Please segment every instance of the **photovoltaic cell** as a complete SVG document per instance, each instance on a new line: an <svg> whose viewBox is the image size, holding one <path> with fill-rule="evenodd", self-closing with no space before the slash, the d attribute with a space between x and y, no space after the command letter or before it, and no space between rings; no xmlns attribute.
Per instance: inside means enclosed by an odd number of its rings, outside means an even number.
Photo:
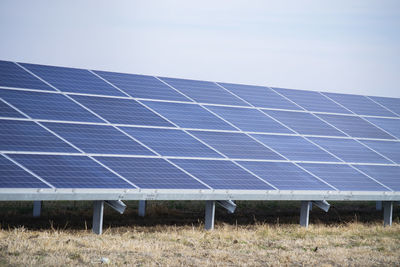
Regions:
<svg viewBox="0 0 400 267"><path fill-rule="evenodd" d="M293 133L293 132L276 121L259 111L255 109L228 107L210 106L206 107L226 120L233 124L239 128L244 131L257 132L280 133Z"/></svg>
<svg viewBox="0 0 400 267"><path fill-rule="evenodd" d="M95 158L113 170L117 172L125 178L140 188L153 189L209 189L192 177L163 159L155 158L133 158L111 157L97 157Z"/></svg>
<svg viewBox="0 0 400 267"><path fill-rule="evenodd" d="M321 164L303 163L299 165L312 173L325 181L335 187L341 191L389 191L381 185L370 178L364 175L353 168L347 165L341 164Z"/></svg>
<svg viewBox="0 0 400 267"><path fill-rule="evenodd" d="M350 139L326 138L308 138L330 152L334 154L346 162L357 163L385 163L390 164L391 162L387 160L378 154L354 140Z"/></svg>
<svg viewBox="0 0 400 267"><path fill-rule="evenodd" d="M103 121L66 97L60 94L52 93L45 93L24 91L4 90L0 90L0 96L5 100L31 117L35 119L58 120L72 121L89 122L103 122Z"/></svg>
<svg viewBox="0 0 400 267"><path fill-rule="evenodd" d="M238 98L228 92L214 83L213 82L192 80L171 78L159 77L164 81L189 97L200 103L221 104L230 105L247 106L249 105Z"/></svg>
<svg viewBox="0 0 400 267"><path fill-rule="evenodd" d="M71 96L76 100L102 117L111 123L122 124L142 125L161 126L173 126L173 125L141 105L137 101L130 99L122 99L101 97L81 96Z"/></svg>
<svg viewBox="0 0 400 267"><path fill-rule="evenodd" d="M400 115L400 98L379 97L378 97L371 96L368 98L370 98L382 105L389 109L390 111L394 112L398 115Z"/></svg>
<svg viewBox="0 0 400 267"><path fill-rule="evenodd" d="M369 140L362 140L361 142L363 143L374 150L387 157L393 161L399 164L400 164L400 142L385 141Z"/></svg>
<svg viewBox="0 0 400 267"><path fill-rule="evenodd" d="M322 93L342 105L348 109L359 115L367 115L382 116L386 116L395 117L396 115L380 106L364 96L358 95L343 94L335 93Z"/></svg>
<svg viewBox="0 0 400 267"><path fill-rule="evenodd" d="M368 121L376 125L384 130L388 132L392 135L400 139L400 121L399 119L395 119L377 118L366 118Z"/></svg>
<svg viewBox="0 0 400 267"><path fill-rule="evenodd" d="M32 155L17 154L9 156L57 188L135 188L125 181L91 159L85 156L72 156L50 155Z"/></svg>
<svg viewBox="0 0 400 267"><path fill-rule="evenodd" d="M172 161L213 188L216 189L259 190L273 190L275 189L256 177L229 161L221 160L201 160L179 159L174 159Z"/></svg>
<svg viewBox="0 0 400 267"><path fill-rule="evenodd" d="M99 75L116 86L120 89L131 96L137 98L144 98L165 100L186 101L192 101L187 98L175 90L160 81L152 76L131 74L117 73L113 72L95 71L95 73Z"/></svg>
<svg viewBox="0 0 400 267"><path fill-rule="evenodd" d="M160 154L164 156L173 156L196 157L209 157L214 158L222 156L186 133L181 130L169 129L143 128L121 127L124 131Z"/></svg>
<svg viewBox="0 0 400 267"><path fill-rule="evenodd" d="M340 161L331 155L305 139L303 137L295 136L286 136L266 135L254 134L252 136L273 149L290 160L299 161L317 161L332 162L336 162Z"/></svg>
<svg viewBox="0 0 400 267"><path fill-rule="evenodd" d="M49 66L33 64L29 64L21 63L24 67L28 69L61 91L66 92L93 94L107 95L114 96L126 96L115 88L110 85L87 70L83 69Z"/></svg>
<svg viewBox="0 0 400 267"><path fill-rule="evenodd" d="M373 138L382 139L394 139L393 137L364 120L358 117L352 116L330 115L318 114L318 118L319 117L346 133L350 136L355 137Z"/></svg>
<svg viewBox="0 0 400 267"><path fill-rule="evenodd" d="M301 108L286 99L273 91L267 87L259 86L254 86L237 84L223 83L217 83L230 91L254 106L258 107L267 108L280 109L301 110Z"/></svg>
<svg viewBox="0 0 400 267"><path fill-rule="evenodd" d="M342 113L346 114L350 114L351 112L338 105L324 96L318 92L312 91L299 90L278 88L272 88L276 91L285 96L308 111L319 112Z"/></svg>
<svg viewBox="0 0 400 267"><path fill-rule="evenodd" d="M26 117L17 111L13 108L8 105L0 99L0 117L9 117L22 118L26 118Z"/></svg>
<svg viewBox="0 0 400 267"><path fill-rule="evenodd" d="M74 124L52 123L44 123L44 125L71 143L87 153L112 154L139 155L155 155L152 152L137 142L130 138L111 126L90 125Z"/></svg>
<svg viewBox="0 0 400 267"><path fill-rule="evenodd" d="M230 158L243 159L266 159L285 160L283 158L271 150L242 133L215 132L197 131L190 131L190 133L194 135L217 150L225 155Z"/></svg>
<svg viewBox="0 0 400 267"><path fill-rule="evenodd" d="M286 162L267 162L245 161L241 161L238 163L263 179L276 187L280 190L335 190L335 189L327 185L308 173L298 167L292 163Z"/></svg>
<svg viewBox="0 0 400 267"><path fill-rule="evenodd" d="M54 91L54 89L49 86L38 79L23 69L12 62L2 61L0 59L0 86L19 88L37 89L42 90L47 90Z"/></svg>
<svg viewBox="0 0 400 267"><path fill-rule="evenodd" d="M169 103L165 102L142 101L141 102L174 123L183 128L209 129L230 130L236 130L234 128L225 122L206 110L200 106L196 104Z"/></svg>
<svg viewBox="0 0 400 267"><path fill-rule="evenodd" d="M373 178L378 181L387 186L391 189L395 191L400 191L400 178L399 180L400 167L396 166L392 166L370 165L356 165L355 167Z"/></svg>
<svg viewBox="0 0 400 267"><path fill-rule="evenodd" d="M48 188L50 187L35 177L4 157L0 155L0 188Z"/></svg>
<svg viewBox="0 0 400 267"><path fill-rule="evenodd" d="M71 152L80 153L69 145L34 122L26 121L0 120L1 125L0 130L0 150L7 151L14 151L59 152Z"/></svg>
<svg viewBox="0 0 400 267"><path fill-rule="evenodd" d="M265 110L264 112L268 113L268 114L291 128L301 134L310 135L333 136L345 136L345 135L331 126L314 116L308 113L298 112L279 111L275 111Z"/></svg>

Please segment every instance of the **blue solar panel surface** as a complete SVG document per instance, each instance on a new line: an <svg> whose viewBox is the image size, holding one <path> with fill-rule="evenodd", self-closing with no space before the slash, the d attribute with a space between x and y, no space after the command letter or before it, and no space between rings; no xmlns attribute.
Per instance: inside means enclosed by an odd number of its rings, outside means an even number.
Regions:
<svg viewBox="0 0 400 267"><path fill-rule="evenodd" d="M308 91L179 79L107 72L21 63L23 68L12 62L0 61L0 117L0 154L0 188L49 188L41 179L58 188L131 189L137 188L152 189L299 190L386 191L399 189L400 139L399 99L312 92ZM11 158L36 175L31 174L5 157ZM46 83L50 84L63 92L58 92ZM180 128L191 129L186 132Z"/></svg>
<svg viewBox="0 0 400 267"><path fill-rule="evenodd" d="M133 186L111 172L91 159L85 156L44 155L29 155L18 154L14 155L8 155L13 159L27 168L34 173L38 175L57 188L135 188Z"/></svg>
<svg viewBox="0 0 400 267"><path fill-rule="evenodd" d="M193 99L197 102L202 103L222 104L229 105L248 106L248 104L244 102L224 89L212 82L204 81L200 81L181 79L171 78L167 78L161 77L161 79L170 85L177 89L184 94Z"/></svg>
<svg viewBox="0 0 400 267"><path fill-rule="evenodd" d="M9 103L17 108L32 118L36 119L57 120L71 121L90 122L103 122L101 120L91 113L61 94L51 93L45 93L24 91L4 90L0 90L0 96Z"/></svg>
<svg viewBox="0 0 400 267"><path fill-rule="evenodd" d="M190 131L190 133L197 137L217 150L225 155L230 158L243 159L268 159L283 160L283 158L271 150L244 134L240 133L217 132L195 131Z"/></svg>
<svg viewBox="0 0 400 267"><path fill-rule="evenodd" d="M61 152L65 153L70 152L78 152L78 151L45 129L34 122L28 121L0 120L1 125L0 130L0 150L7 151L27 151L34 152L32 151L41 152Z"/></svg>
<svg viewBox="0 0 400 267"><path fill-rule="evenodd" d="M71 68L61 67L57 67L41 65L31 64L20 64L22 65L52 85L57 89L64 92L82 93L89 94L95 94L115 96L126 96L124 94L104 81L88 71L89 70Z"/></svg>
<svg viewBox="0 0 400 267"><path fill-rule="evenodd" d="M207 189L207 187L192 177L173 165L163 159L155 158L132 158L110 157L97 157L98 160L113 170L120 174L140 188L150 188L173 189Z"/></svg>
<svg viewBox="0 0 400 267"><path fill-rule="evenodd" d="M121 127L124 131L155 151L161 155L166 156L198 157L209 157L214 158L222 156L193 137L181 130L171 129L140 128L128 127Z"/></svg>
<svg viewBox="0 0 400 267"><path fill-rule="evenodd" d="M160 99L161 100L188 101L190 100L178 92L162 82L156 78L151 76L131 74L117 73L111 72L95 71L95 73L99 75L129 95L136 98Z"/></svg>
<svg viewBox="0 0 400 267"><path fill-rule="evenodd" d="M335 190L335 189L327 185L305 171L298 167L292 163L282 162L262 162L250 161L242 162L241 160L240 164L249 170L276 187L280 190Z"/></svg>
<svg viewBox="0 0 400 267"><path fill-rule="evenodd" d="M15 164L11 161L0 155L0 188L49 188L49 186L44 183L34 176L21 168Z"/></svg>
<svg viewBox="0 0 400 267"><path fill-rule="evenodd" d="M0 60L0 86L18 88L36 89L41 90L47 90L54 91L54 89L49 86L21 68L14 63Z"/></svg>
<svg viewBox="0 0 400 267"><path fill-rule="evenodd" d="M73 124L55 123L42 123L47 127L72 144L87 153L112 154L139 155L155 155L151 151L146 148L123 133L110 126Z"/></svg>
<svg viewBox="0 0 400 267"><path fill-rule="evenodd" d="M198 160L180 159L176 159L171 161L183 168L210 186L214 189L234 189L267 190L272 190L275 189L264 182L230 161L220 160Z"/></svg>
<svg viewBox="0 0 400 267"><path fill-rule="evenodd" d="M237 127L244 131L257 132L280 133L294 133L286 127L271 118L267 115L255 109L230 107L210 106L206 107Z"/></svg>
<svg viewBox="0 0 400 267"><path fill-rule="evenodd" d="M301 110L301 108L273 91L269 88L261 86L254 86L237 84L221 83L217 83L219 84L247 102L256 107L264 108L283 109L297 110Z"/></svg>

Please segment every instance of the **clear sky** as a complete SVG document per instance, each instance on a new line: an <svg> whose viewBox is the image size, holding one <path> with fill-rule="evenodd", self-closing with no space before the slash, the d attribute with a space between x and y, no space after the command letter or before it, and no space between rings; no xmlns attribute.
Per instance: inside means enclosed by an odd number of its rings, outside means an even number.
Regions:
<svg viewBox="0 0 400 267"><path fill-rule="evenodd" d="M400 97L400 0L379 0L291 1L76 1L40 1L0 0L0 59L54 65L207 80L348 93Z"/></svg>

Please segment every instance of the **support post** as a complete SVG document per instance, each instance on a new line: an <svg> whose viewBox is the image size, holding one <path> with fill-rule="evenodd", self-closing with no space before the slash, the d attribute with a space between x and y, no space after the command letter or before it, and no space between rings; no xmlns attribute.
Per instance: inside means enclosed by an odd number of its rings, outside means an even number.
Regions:
<svg viewBox="0 0 400 267"><path fill-rule="evenodd" d="M144 217L145 216L146 206L146 201L144 200L140 200L139 203L138 211L138 215L141 217Z"/></svg>
<svg viewBox="0 0 400 267"><path fill-rule="evenodd" d="M392 220L393 206L393 202L389 201L385 201L383 202L384 216L384 226L391 226L392 224Z"/></svg>
<svg viewBox="0 0 400 267"><path fill-rule="evenodd" d="M215 201L206 201L205 214L205 229L208 230L213 230L214 228L215 209Z"/></svg>
<svg viewBox="0 0 400 267"><path fill-rule="evenodd" d="M309 202L309 207L310 205L309 210L310 211L312 211L313 206L313 202Z"/></svg>
<svg viewBox="0 0 400 267"><path fill-rule="evenodd" d="M41 211L42 201L34 201L33 204L33 217L40 217Z"/></svg>
<svg viewBox="0 0 400 267"><path fill-rule="evenodd" d="M104 205L104 201L94 201L93 219L92 230L94 233L99 235L102 234L103 219Z"/></svg>
<svg viewBox="0 0 400 267"><path fill-rule="evenodd" d="M301 203L300 220L300 225L304 227L308 227L309 221L310 202L311 201L302 201Z"/></svg>
<svg viewBox="0 0 400 267"><path fill-rule="evenodd" d="M382 201L376 201L376 210L380 211L381 209L382 211Z"/></svg>

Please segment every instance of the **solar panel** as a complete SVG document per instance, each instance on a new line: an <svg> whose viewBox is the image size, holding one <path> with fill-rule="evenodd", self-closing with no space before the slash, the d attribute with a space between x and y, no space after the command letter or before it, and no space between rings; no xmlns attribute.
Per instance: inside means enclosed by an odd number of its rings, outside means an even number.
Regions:
<svg viewBox="0 0 400 267"><path fill-rule="evenodd" d="M305 109L309 111L318 112L341 113L347 114L351 114L351 112L332 101L327 98L318 92L301 90L297 90L280 88L274 88L273 89L291 100Z"/></svg>
<svg viewBox="0 0 400 267"><path fill-rule="evenodd" d="M121 89L126 93L133 97L138 98L158 99L163 100L186 101L190 101L190 100L178 92L167 85L160 81L156 78L152 76L141 75L120 73L99 71L94 72L99 75L116 86Z"/></svg>
<svg viewBox="0 0 400 267"><path fill-rule="evenodd" d="M59 152L78 152L78 151L34 122L27 121L0 120L1 127L0 128L0 150L7 151L14 151Z"/></svg>
<svg viewBox="0 0 400 267"><path fill-rule="evenodd" d="M16 88L25 88L30 89L47 90L54 91L54 89L49 86L21 68L14 63L0 60L0 86Z"/></svg>
<svg viewBox="0 0 400 267"><path fill-rule="evenodd" d="M111 157L96 157L96 159L120 174L140 188L149 188L172 189L209 189L207 187L195 179L163 159L155 158L133 158Z"/></svg>
<svg viewBox="0 0 400 267"><path fill-rule="evenodd" d="M21 118L25 118L27 117L23 115L19 112L5 103L0 99L0 117L8 117Z"/></svg>
<svg viewBox="0 0 400 267"><path fill-rule="evenodd" d="M383 157L366 147L354 140L350 139L324 138L309 138L314 142L330 152L334 154L346 162L359 163L383 163L390 164L391 162L387 160Z"/></svg>
<svg viewBox="0 0 400 267"><path fill-rule="evenodd" d="M400 167L398 166L391 166L369 165L357 165L355 167L371 177L387 186L394 191L400 191L400 178L399 180Z"/></svg>
<svg viewBox="0 0 400 267"><path fill-rule="evenodd" d="M347 165L341 164L321 164L303 163L299 165L311 172L324 180L335 187L339 190L344 191L358 191L356 190L365 191L390 191L367 176L364 175L353 168Z"/></svg>
<svg viewBox="0 0 400 267"><path fill-rule="evenodd" d="M301 134L308 135L335 136L344 136L344 134L334 128L316 117L308 113L300 112L277 111L273 111L267 110L269 111L264 111L268 114L297 132Z"/></svg>
<svg viewBox="0 0 400 267"><path fill-rule="evenodd" d="M400 116L400 98L396 98L382 97L369 96L370 99L377 102L387 108L392 112L393 112L398 116Z"/></svg>
<svg viewBox="0 0 400 267"><path fill-rule="evenodd" d="M292 163L282 162L264 162L248 161L242 162L241 160L240 164L249 170L276 187L280 190L335 190L335 189L317 179L317 178L311 175L298 167Z"/></svg>
<svg viewBox="0 0 400 267"><path fill-rule="evenodd" d="M243 159L268 159L283 160L283 158L277 154L261 144L242 133L215 132L197 131L190 131L191 135L192 134L230 158Z"/></svg>
<svg viewBox="0 0 400 267"><path fill-rule="evenodd" d="M164 81L173 87L189 97L193 99L197 102L202 103L223 104L228 105L249 106L244 102L236 97L214 83L206 81L201 81L182 79L171 78L159 77Z"/></svg>
<svg viewBox="0 0 400 267"><path fill-rule="evenodd" d="M0 96L9 103L28 115L29 116L35 119L58 120L88 122L103 122L101 120L91 113L61 94L24 91L4 90L0 90Z"/></svg>
<svg viewBox="0 0 400 267"><path fill-rule="evenodd" d="M273 149L290 160L297 161L313 161L334 162L338 162L339 160L333 156L323 150L317 146L308 141L302 137L296 136L265 135L257 134L251 135Z"/></svg>
<svg viewBox="0 0 400 267"><path fill-rule="evenodd" d="M381 128L392 135L400 139L400 121L399 119L395 119L377 118L368 118L370 117L366 118L368 121Z"/></svg>
<svg viewBox="0 0 400 267"><path fill-rule="evenodd" d="M144 101L140 101L144 104L174 123L183 128L206 129L230 130L234 130L236 129L198 105L194 104L170 103L164 102Z"/></svg>
<svg viewBox="0 0 400 267"><path fill-rule="evenodd" d="M332 115L328 115L318 114L318 118L319 117L351 136L354 137L368 138L387 139L393 139L393 137L364 120L358 117L350 116Z"/></svg>
<svg viewBox="0 0 400 267"><path fill-rule="evenodd" d="M259 86L254 86L237 84L223 83L217 83L222 86L254 106L263 108L284 109L297 110L301 110L301 108L286 99L273 91L267 87Z"/></svg>
<svg viewBox="0 0 400 267"><path fill-rule="evenodd" d="M88 71L88 70L72 68L60 67L32 64L27 64L21 63L24 67L28 69L55 87L59 90L65 92L69 92L91 94L95 94L115 96L127 96L121 92L93 74Z"/></svg>
<svg viewBox="0 0 400 267"><path fill-rule="evenodd" d="M124 131L160 154L164 156L198 157L206 157L217 158L222 156L188 134L181 130L173 129L138 128L130 127L121 127Z"/></svg>
<svg viewBox="0 0 400 267"><path fill-rule="evenodd" d="M13 159L44 179L56 188L126 188L124 189L135 188L133 186L111 172L91 159L85 156L44 155L30 155L17 154L8 156Z"/></svg>
<svg viewBox="0 0 400 267"><path fill-rule="evenodd" d="M128 99L122 99L101 97L81 96L73 96L73 98L99 115L111 123L122 124L142 125L161 126L174 126L157 115L147 109L134 100Z"/></svg>
<svg viewBox="0 0 400 267"><path fill-rule="evenodd" d="M129 137L111 126L91 125L74 124L54 123L42 123L47 127L80 149L87 153L112 154L139 155L153 155L155 154Z"/></svg>
<svg viewBox="0 0 400 267"><path fill-rule="evenodd" d="M211 106L207 106L207 108L214 112L239 128L244 131L262 132L275 133L294 133L286 127L274 120L269 117L263 113L255 109L229 107Z"/></svg>
<svg viewBox="0 0 400 267"><path fill-rule="evenodd" d="M400 195L387 191L399 190L400 136L399 99L312 92L308 91L168 78L159 78L151 76L36 65L0 61L0 153L5 156L0 157L0 199L75 199L170 199L207 200L224 199L263 200L278 199L317 200L326 199L345 200L400 200ZM45 83L50 84L62 91L56 91ZM49 188L48 183L58 189Z"/></svg>
<svg viewBox="0 0 400 267"><path fill-rule="evenodd" d="M380 106L364 96L356 95L345 94L333 93L322 93L342 105L353 112L360 115L388 116L391 117L395 116L395 114Z"/></svg>
<svg viewBox="0 0 400 267"><path fill-rule="evenodd" d="M383 141L371 140L362 140L364 141L360 141L365 144L369 147L387 157L393 161L399 164L400 164L400 142Z"/></svg>
<svg viewBox="0 0 400 267"><path fill-rule="evenodd" d="M274 188L233 163L229 161L219 160L200 160L178 159L174 159L173 162L186 170L210 186L215 189L237 189L244 190L248 189L253 190L273 190Z"/></svg>
<svg viewBox="0 0 400 267"><path fill-rule="evenodd" d="M0 188L49 188L49 186L44 183L37 178L32 175L15 164L11 161L0 155Z"/></svg>

